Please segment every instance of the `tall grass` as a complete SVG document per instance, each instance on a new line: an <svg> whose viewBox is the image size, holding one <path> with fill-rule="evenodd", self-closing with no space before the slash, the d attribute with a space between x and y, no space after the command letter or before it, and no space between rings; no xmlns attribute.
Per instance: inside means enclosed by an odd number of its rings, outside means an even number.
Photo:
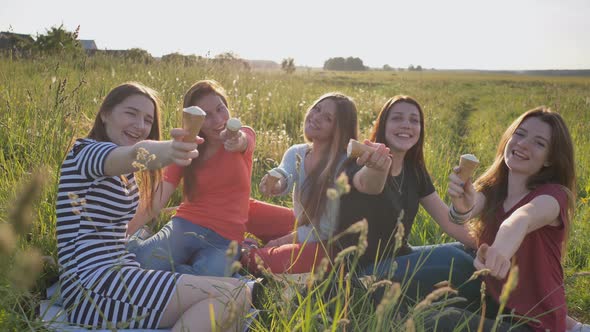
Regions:
<svg viewBox="0 0 590 332"><path fill-rule="evenodd" d="M581 78L556 78L428 72L418 73L369 72L363 73L342 73L309 71L286 75L280 72L247 71L210 64L186 67L182 65L157 62L149 65L137 64L120 59L99 56L93 58L24 60L0 59L0 215L0 222L9 222L9 209L33 172L43 166L47 183L32 209L34 222L31 229L17 241L17 249L39 248L44 256L57 257L54 210L59 168L72 140L87 133L101 101L111 88L125 81L139 81L159 91L164 102L162 128L179 126L182 96L192 83L201 79L216 79L227 89L232 113L258 132L252 181L256 185L267 170L277 165L287 147L303 140L301 125L305 111L316 98L328 91L340 91L353 97L357 103L362 138L367 136L380 108L388 98L396 94L413 95L424 107L426 125L425 161L439 193L444 197L447 176L461 153L475 153L485 166L492 161L498 139L505 128L520 113L543 103L564 115L574 138L578 179L576 216L573 222L565 264L568 305L573 316L590 322L590 277L579 272L589 271L590 231L590 168L590 80ZM385 308L371 305L371 295L352 286L352 282L337 268L325 273L332 277L316 282L303 293L295 292L295 300L280 299L287 289L293 289L289 282L279 280L266 290L273 301L273 309L267 312L255 327L256 331L306 329L352 330L403 329L420 325L420 316L400 311L394 300ZM0 330L23 329L34 322L34 305L45 287L57 278L56 266L46 265L32 292L17 292L6 275L0 273ZM417 245L450 241L421 209L410 237L410 243ZM394 284L382 285L392 299L399 295ZM2 269L15 267L14 259L4 259ZM324 296L336 282L339 292L330 296ZM291 205L288 198L274 198L275 203ZM253 197L260 198L257 187L253 185Z"/></svg>

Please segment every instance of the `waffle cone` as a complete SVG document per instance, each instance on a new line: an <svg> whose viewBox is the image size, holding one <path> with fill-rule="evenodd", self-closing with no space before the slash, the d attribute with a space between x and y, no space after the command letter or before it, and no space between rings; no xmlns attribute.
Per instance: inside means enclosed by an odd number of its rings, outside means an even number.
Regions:
<svg viewBox="0 0 590 332"><path fill-rule="evenodd" d="M376 149L367 145L361 143L353 139L352 138L349 142L347 149L347 154L348 158L357 158L361 156L364 152L374 152Z"/></svg>
<svg viewBox="0 0 590 332"><path fill-rule="evenodd" d="M460 179L464 182L465 182L470 178L473 176L475 170L479 165L479 161L470 159L463 156L461 156L459 165L460 169L458 175Z"/></svg>
<svg viewBox="0 0 590 332"><path fill-rule="evenodd" d="M188 142L194 142L195 138L199 133L203 123L205 119L205 115L195 114L191 114L183 111L183 129L187 130L190 134L183 138L183 141Z"/></svg>

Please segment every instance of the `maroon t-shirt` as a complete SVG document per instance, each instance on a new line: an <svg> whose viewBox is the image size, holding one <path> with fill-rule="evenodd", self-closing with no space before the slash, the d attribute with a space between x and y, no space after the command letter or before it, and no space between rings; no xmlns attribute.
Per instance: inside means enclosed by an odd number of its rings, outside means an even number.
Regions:
<svg viewBox="0 0 590 332"><path fill-rule="evenodd" d="M553 196L558 201L560 208L560 213L559 217L562 222L560 226L545 226L526 235L514 256L516 260L515 263L519 268L518 283L515 289L511 292L506 307L513 310L516 314L537 319L541 323L533 322L527 323L536 331L565 331L566 327L565 321L567 313L564 285L563 270L561 265L562 249L565 233L565 226L568 222L567 215L567 195L562 186L555 184L543 184L528 194L510 210L505 212L501 206L496 214L496 227L483 234L480 243L492 244L500 224L505 220L517 209L528 203L536 197L543 195ZM498 302L502 288L506 280L499 280L488 275L485 279L487 293Z"/></svg>

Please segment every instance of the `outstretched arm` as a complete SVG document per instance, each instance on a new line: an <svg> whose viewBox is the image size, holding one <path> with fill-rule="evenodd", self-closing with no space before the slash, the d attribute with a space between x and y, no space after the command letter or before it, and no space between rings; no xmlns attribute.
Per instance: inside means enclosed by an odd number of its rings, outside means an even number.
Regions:
<svg viewBox="0 0 590 332"><path fill-rule="evenodd" d="M174 163L183 166L189 165L192 160L198 157L197 144L204 142L200 137L193 142L184 142L180 139L188 134L187 130L176 128L170 132L174 140L164 141L155 141L147 140L141 141L131 146L119 146L109 153L105 161L104 172L106 176L115 176L134 172L139 170L135 161L140 163L149 170L159 169L169 164ZM138 156L144 153L148 153L145 162L138 160Z"/></svg>
<svg viewBox="0 0 590 332"><path fill-rule="evenodd" d="M378 143L372 143L367 140L363 143L377 149L373 152L364 152L357 160L357 164L363 166L353 177L353 186L360 192L368 194L377 195L383 191L390 169L392 161L389 155L389 149L384 144Z"/></svg>
<svg viewBox="0 0 590 332"><path fill-rule="evenodd" d="M558 226L562 223L559 219L560 207L557 199L549 195L541 195L516 210L500 225L498 232L492 245L482 245L478 250L477 257L474 264L477 269L487 268L491 270L491 274L500 279L505 278L510 267L510 261L520 246L523 240L527 234L547 225Z"/></svg>

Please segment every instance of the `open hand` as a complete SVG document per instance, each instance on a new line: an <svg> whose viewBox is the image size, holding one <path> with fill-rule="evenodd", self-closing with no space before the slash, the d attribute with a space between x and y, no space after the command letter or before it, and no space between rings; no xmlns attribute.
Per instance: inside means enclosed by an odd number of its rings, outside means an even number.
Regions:
<svg viewBox="0 0 590 332"><path fill-rule="evenodd" d="M474 261L474 267L478 270L486 269L490 269L490 274L496 278L501 280L505 278L510 270L511 264L510 260L500 254L500 253L495 247L491 247L484 243L478 249L476 257Z"/></svg>
<svg viewBox="0 0 590 332"><path fill-rule="evenodd" d="M357 164L373 169L380 171L388 171L391 165L392 160L390 154L390 149L385 145L381 143L374 143L366 139L363 143L376 149L372 152L364 152L357 160Z"/></svg>

